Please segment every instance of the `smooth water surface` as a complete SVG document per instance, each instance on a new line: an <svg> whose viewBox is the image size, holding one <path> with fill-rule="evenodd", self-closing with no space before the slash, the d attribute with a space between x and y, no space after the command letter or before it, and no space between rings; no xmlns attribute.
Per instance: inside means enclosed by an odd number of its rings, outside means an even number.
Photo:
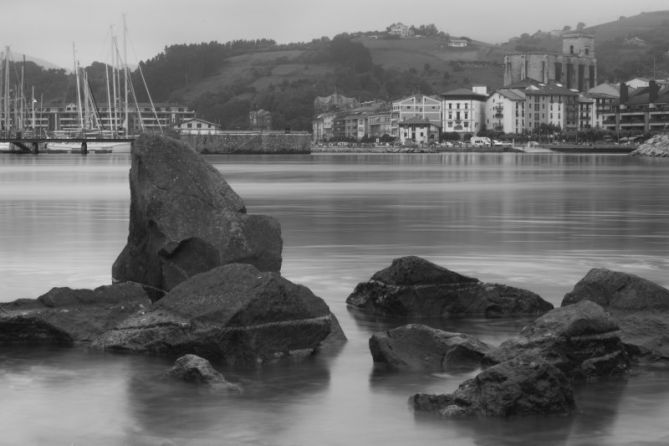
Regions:
<svg viewBox="0 0 669 446"><path fill-rule="evenodd" d="M407 405L408 396L418 392L452 392L469 374L390 374L374 370L367 344L370 334L398 323L361 317L348 311L344 301L355 285L400 256L419 255L468 276L530 289L557 305L574 284L593 266L628 271L669 287L669 160L655 160L616 155L496 154L455 154L264 156L208 156L246 203L249 212L273 215L281 222L284 242L282 275L322 296L341 322L350 342L337 354L317 356L301 363L271 365L255 372L223 370L227 377L245 389L239 396L164 382L157 378L172 364L162 359L75 350L0 349L0 444L149 445L363 445L451 444L455 445L544 444L594 445L669 444L669 371L660 367L639 369L627 379L591 384L578 390L579 413L570 417L533 417L504 420L446 420L414 415ZM128 183L129 155L79 155L0 156L0 302L35 297L55 286L90 288L109 283L111 265L124 245L128 227L129 190ZM515 333L527 320L468 320L429 322L441 328L473 334L494 345Z"/></svg>

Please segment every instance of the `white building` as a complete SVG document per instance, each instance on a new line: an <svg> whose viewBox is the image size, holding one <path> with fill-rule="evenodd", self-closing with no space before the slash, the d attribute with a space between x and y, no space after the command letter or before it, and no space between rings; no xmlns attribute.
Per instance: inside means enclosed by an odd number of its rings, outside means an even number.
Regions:
<svg viewBox="0 0 669 446"><path fill-rule="evenodd" d="M440 125L442 120L442 101L438 98L419 94L398 100L392 103L392 110L398 117L399 122L405 121L409 119L418 118L432 122L436 124Z"/></svg>
<svg viewBox="0 0 669 446"><path fill-rule="evenodd" d="M440 130L438 125L426 119L416 118L412 118L399 123L399 135L401 144L414 144L425 145L439 142Z"/></svg>
<svg viewBox="0 0 669 446"><path fill-rule="evenodd" d="M400 36L398 37L403 38L409 37L411 33L410 31L410 27L400 22L401 23L395 23L389 26L387 30L388 30L388 34Z"/></svg>
<svg viewBox="0 0 669 446"><path fill-rule="evenodd" d="M525 126L525 101L526 97L524 91L519 89L500 89L495 92L487 99L486 104L485 117L486 129L491 130L500 131L505 133L516 134L522 133Z"/></svg>
<svg viewBox="0 0 669 446"><path fill-rule="evenodd" d="M220 133L221 129L218 125L202 119L198 118L194 118L183 121L176 126L176 130L181 134L188 135L211 135Z"/></svg>
<svg viewBox="0 0 669 446"><path fill-rule="evenodd" d="M485 106L487 98L486 87L475 87L471 90L462 88L450 91L442 94L442 131L445 132L469 133L476 134L481 131L485 120Z"/></svg>
<svg viewBox="0 0 669 446"><path fill-rule="evenodd" d="M470 42L466 39L459 39L451 38L448 43L449 48L450 47L463 48L468 46Z"/></svg>

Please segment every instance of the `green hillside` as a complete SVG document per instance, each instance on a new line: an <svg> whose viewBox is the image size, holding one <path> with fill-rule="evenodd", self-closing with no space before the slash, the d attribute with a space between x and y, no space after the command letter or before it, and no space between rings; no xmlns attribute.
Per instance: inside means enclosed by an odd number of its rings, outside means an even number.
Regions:
<svg viewBox="0 0 669 446"><path fill-rule="evenodd" d="M261 108L272 112L274 127L310 130L314 97L331 95L334 91L361 101L376 99L391 101L414 93L435 94L457 88L485 85L494 90L503 84L503 55L514 52L539 51L561 51L560 31L539 31L531 35L526 33L497 46L469 39L466 48L449 47L450 36L429 25L415 28L420 36L400 39L385 32L370 32L324 37L310 42L280 45L269 39L167 46L163 52L140 64L154 102L182 102L194 108L200 117L215 122L228 129L244 129L248 127L248 111ZM669 10L636 15L583 29L595 34L599 81L617 81L639 76L669 77ZM44 103L74 101L74 78L61 70L44 70L29 62L26 68L26 85L34 85L38 96L43 95ZM95 98L106 98L105 67L99 62L86 68ZM135 71L133 83L140 99L147 101L139 71Z"/></svg>

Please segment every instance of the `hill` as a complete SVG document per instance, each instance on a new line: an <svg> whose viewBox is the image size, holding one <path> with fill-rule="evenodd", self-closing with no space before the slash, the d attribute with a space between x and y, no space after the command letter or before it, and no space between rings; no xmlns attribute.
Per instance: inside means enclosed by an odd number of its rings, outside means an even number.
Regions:
<svg viewBox="0 0 669 446"><path fill-rule="evenodd" d="M493 89L502 86L504 55L512 52L541 51L561 51L561 31L539 31L531 35L526 33L497 46L465 37L466 47L450 46L451 37L430 25L418 27L415 36L401 39L386 32L363 32L315 39L310 42L280 45L269 39L167 46L163 52L140 64L155 102L182 102L196 109L199 116L229 129L247 129L249 111L261 108L272 112L274 128L311 129L314 97L339 93L363 101L375 99L390 101L415 93L436 94L453 89L481 84ZM595 34L599 81L614 81L639 76L669 77L669 11L657 11L620 19L613 22L582 28ZM37 95L43 93L45 102L74 100L74 77L61 70L40 70L32 63L26 73L26 85L35 85ZM96 98L106 98L104 64L94 63L86 69ZM140 73L136 69L133 82L141 100L145 100Z"/></svg>

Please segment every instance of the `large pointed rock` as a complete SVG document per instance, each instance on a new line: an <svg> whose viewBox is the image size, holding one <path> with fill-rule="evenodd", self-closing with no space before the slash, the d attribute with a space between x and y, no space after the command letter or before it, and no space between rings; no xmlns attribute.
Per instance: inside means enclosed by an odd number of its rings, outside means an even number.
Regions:
<svg viewBox="0 0 669 446"><path fill-rule="evenodd" d="M247 214L243 201L228 185L221 173L188 146L174 139L156 136L142 135L133 143L130 185L131 198L129 232L127 244L113 265L112 276L115 281L134 281L156 289L155 298L192 276L218 266L233 263L248 263L263 271L280 271L282 243L279 223L272 217Z"/></svg>
<svg viewBox="0 0 669 446"><path fill-rule="evenodd" d="M146 311L135 314L104 334L93 343L94 347L116 352L132 352L171 356L194 354L230 365L254 365L290 355L301 355L313 353L332 331L332 316L326 303L304 286L294 284L274 272L262 272L249 264L229 264L194 276L178 285Z"/></svg>
<svg viewBox="0 0 669 446"><path fill-rule="evenodd" d="M553 305L531 291L500 284L484 283L475 278L467 277L415 256L409 256L393 260L390 266L374 274L368 282L359 283L346 301L348 305L361 311L383 316L428 318L433 317L499 317L542 314L552 309Z"/></svg>

